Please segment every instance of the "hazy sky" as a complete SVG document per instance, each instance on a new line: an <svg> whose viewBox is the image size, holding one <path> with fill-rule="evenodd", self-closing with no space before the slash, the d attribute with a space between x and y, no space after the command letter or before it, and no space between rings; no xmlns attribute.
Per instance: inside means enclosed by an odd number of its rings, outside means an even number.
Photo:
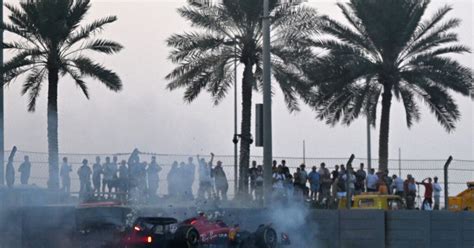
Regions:
<svg viewBox="0 0 474 248"><path fill-rule="evenodd" d="M60 152L95 153L125 152L137 147L144 151L163 153L195 154L200 153L233 154L233 96L231 95L218 106L214 106L208 94L203 94L192 104L183 103L183 90L170 92L165 89L167 82L164 78L174 65L166 59L170 50L165 44L165 39L174 33L190 29L188 24L176 14L176 9L184 4L185 0L169 1L156 0L112 1L101 1L95 0L86 21L110 15L117 15L119 20L107 27L102 37L118 41L126 47L119 55L98 57L98 61L117 71L124 83L124 90L118 93L111 92L98 82L88 79L91 99L87 100L69 78L61 78L59 92ZM351 127L339 126L332 128L315 119L315 114L307 107L303 107L301 112L290 114L284 105L282 95L278 92L273 103L273 135L275 156L300 156L302 152L302 141L306 139L306 155L313 157L346 157L352 152L359 157L366 157L366 127L365 120L356 121ZM447 134L427 108L423 108L422 120L409 130L405 125L404 111L400 103L395 103L392 108L390 139L390 157L396 158L400 146L404 158L446 158L449 154L459 159L474 159L473 135L474 131L473 122L474 110L469 99L455 96L463 116L454 133ZM46 126L46 85L43 89L36 113L27 113L27 98L20 95L21 81L17 80L14 84L5 90L5 116L6 149L16 144L20 150L47 151ZM454 8L450 16L464 19L462 27L458 29L462 43L473 47L472 1L434 1L430 8L430 12L447 3L453 4ZM341 16L333 1L309 0L308 5L315 7L322 13L331 15L337 18ZM378 131L372 130L373 153L377 155ZM472 55L458 57L461 62L472 67ZM254 94L254 103L262 102L261 95ZM258 155L262 153L262 149L252 147L252 153ZM6 35L8 41L12 35Z"/></svg>

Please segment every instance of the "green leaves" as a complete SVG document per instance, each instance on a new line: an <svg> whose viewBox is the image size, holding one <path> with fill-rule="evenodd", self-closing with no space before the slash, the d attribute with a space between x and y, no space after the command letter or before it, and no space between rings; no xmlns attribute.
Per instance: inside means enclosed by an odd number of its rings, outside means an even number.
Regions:
<svg viewBox="0 0 474 248"><path fill-rule="evenodd" d="M80 56L79 57L71 60L71 61L80 72L83 76L89 76L98 80L101 82L111 90L114 91L119 91L122 87L122 83L120 79L117 74L101 65L92 61L92 60L86 57Z"/></svg>
<svg viewBox="0 0 474 248"><path fill-rule="evenodd" d="M304 69L318 91L310 102L317 112L318 118L324 119L331 125L341 122L347 125L364 111L375 126L376 110L382 87L386 85L403 104L406 114L407 127L410 127L421 118L420 111L416 101L417 97L427 104L443 127L448 131L453 130L460 115L456 104L450 94L450 90L467 96L473 81L473 74L471 69L462 65L446 55L470 53L470 47L457 44L458 38L453 29L460 25L460 20L456 18L443 21L452 8L448 6L443 7L427 20L422 20L430 1L416 0L382 0L378 1L364 0L351 0L351 4L338 4L342 12L351 26L346 26L328 17L324 17L321 23L322 33L330 36L318 41L313 40L312 44L315 48L327 50L326 54L311 62L311 66Z"/></svg>
<svg viewBox="0 0 474 248"><path fill-rule="evenodd" d="M219 4L208 7L191 6L180 8L177 12L194 26L197 31L174 34L167 39L167 45L172 48L168 58L177 65L165 78L172 81L167 85L167 89L174 90L185 87L184 99L187 102L191 102L203 91L211 94L214 104L218 104L227 94L228 89L234 84L233 62L236 60L252 73L241 83L251 85L254 90L259 91L262 81L262 39L261 12L262 0L226 0ZM285 101L290 112L299 110L298 100L302 99L306 103L310 97L311 87L301 69L313 55L310 47L312 43L312 35L316 34L318 30L319 19L316 10L304 6L295 8L288 6L276 6L277 0L272 0L269 5L272 10L272 54L273 74L285 97Z"/></svg>
<svg viewBox="0 0 474 248"><path fill-rule="evenodd" d="M10 23L2 23L0 27L5 31L12 33L18 36L16 40L5 42L2 47L15 53L12 58L4 64L3 71L4 80L7 85L23 74L27 74L23 83L22 94L28 94L29 98L28 105L28 111L34 111L42 86L49 73L58 73L62 76L69 75L85 95L89 99L89 93L84 78L91 77L105 84L110 90L117 91L122 88L122 83L117 74L87 57L85 52L97 52L107 54L115 54L124 48L117 42L104 39L98 39L90 40L91 37L97 34L108 24L117 21L116 17L112 16L97 20L80 28L81 22L90 8L90 0L44 0L42 1L27 1L20 3L19 7L7 4L6 6L11 12L9 16ZM54 85L59 82L47 82ZM55 100L58 96L52 96Z"/></svg>

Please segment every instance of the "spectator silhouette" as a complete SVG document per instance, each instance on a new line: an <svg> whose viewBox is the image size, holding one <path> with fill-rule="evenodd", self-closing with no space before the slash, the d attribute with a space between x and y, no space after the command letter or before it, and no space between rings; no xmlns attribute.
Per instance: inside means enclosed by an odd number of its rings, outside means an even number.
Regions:
<svg viewBox="0 0 474 248"><path fill-rule="evenodd" d="M91 190L91 176L92 172L91 169L88 164L88 160L86 159L85 159L82 161L82 165L78 170L77 174L78 172L80 183L80 198L84 199L89 196L89 194Z"/></svg>
<svg viewBox="0 0 474 248"><path fill-rule="evenodd" d="M20 165L18 170L20 173L20 181L22 185L27 185L30 177L31 169L31 164L28 156L24 156L24 162Z"/></svg>
<svg viewBox="0 0 474 248"><path fill-rule="evenodd" d="M163 169L158 164L155 156L152 156L152 159L147 169L147 175L149 192L150 196L156 196L158 188L159 188L159 172Z"/></svg>
<svg viewBox="0 0 474 248"><path fill-rule="evenodd" d="M179 174L178 162L176 161L174 161L169 172L167 176L168 188L168 195L173 198L177 197L177 192L176 190L177 182Z"/></svg>
<svg viewBox="0 0 474 248"><path fill-rule="evenodd" d="M221 161L218 161L216 166L213 170L213 174L215 181L216 195L218 199L227 200L228 183L225 172L223 169Z"/></svg>
<svg viewBox="0 0 474 248"><path fill-rule="evenodd" d="M71 181L70 178L70 173L72 170L72 166L68 164L68 158L64 156L60 171L60 175L62 183L62 189L65 193L69 194L70 192Z"/></svg>
<svg viewBox="0 0 474 248"><path fill-rule="evenodd" d="M100 157L97 156L95 160L96 161L93 165L92 170L92 181L94 189L94 192L100 193L97 195L100 195L101 185L101 174L103 174L103 168L101 164L101 160Z"/></svg>

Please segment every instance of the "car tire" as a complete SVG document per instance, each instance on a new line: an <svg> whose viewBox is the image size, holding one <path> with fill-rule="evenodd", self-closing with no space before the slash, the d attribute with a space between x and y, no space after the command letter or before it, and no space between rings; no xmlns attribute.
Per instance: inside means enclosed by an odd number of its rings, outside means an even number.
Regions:
<svg viewBox="0 0 474 248"><path fill-rule="evenodd" d="M269 227L264 227L257 231L256 236L256 243L258 248L275 248L277 245L278 241L278 237L277 233L273 228Z"/></svg>
<svg viewBox="0 0 474 248"><path fill-rule="evenodd" d="M186 226L180 226L177 230L175 236L175 247L192 248L198 247L199 243L199 233L195 227L188 225L184 225Z"/></svg>

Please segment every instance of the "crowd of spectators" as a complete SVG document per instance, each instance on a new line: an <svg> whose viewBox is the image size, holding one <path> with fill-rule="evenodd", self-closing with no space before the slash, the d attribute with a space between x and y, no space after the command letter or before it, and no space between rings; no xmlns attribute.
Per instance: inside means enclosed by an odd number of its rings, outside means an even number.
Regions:
<svg viewBox="0 0 474 248"><path fill-rule="evenodd" d="M424 179L418 183L412 175L408 174L405 180L394 174L390 176L388 170L376 172L373 168L366 170L362 162L356 171L349 164L348 168L343 164L334 166L334 170L330 171L324 163L307 169L303 163L292 172L284 159L279 163L275 160L272 165L272 194L273 200L282 201L312 201L324 206L334 206L341 197L356 195L366 192L398 195L404 200L408 209L419 207L423 209L439 209L441 188L437 177ZM141 161L139 156L140 152L135 149L127 161L123 160L119 162L117 156L106 157L103 163L100 157L96 157L91 167L85 158L76 173L79 177L81 198L129 198L134 195L141 200L156 197L159 191L160 174L162 166L158 164L156 157L152 156L150 162ZM208 161L196 155L197 167L194 163L194 157L189 157L187 162L174 161L166 177L167 183L167 197L179 200L207 200L212 199L227 200L229 184L222 162L218 160L215 165L213 153ZM264 170L262 165L257 165L257 161L252 161L248 172L249 180L249 194L252 200L263 203L264 193ZM73 169L65 156L60 167L61 190L68 194L71 190L71 173ZM28 156L24 156L24 160L17 169L20 174L20 183L24 185L28 184L31 172L31 163ZM15 170L13 166L13 159L9 159L6 170L6 184L11 187L15 180ZM424 201L416 204L419 195L419 185L424 186ZM196 196L193 192L194 178L198 179L198 187Z"/></svg>
<svg viewBox="0 0 474 248"><path fill-rule="evenodd" d="M424 210L438 210L440 206L440 197L442 189L439 183L437 177L424 179L418 183L412 175L408 174L405 180L394 174L390 176L389 171L385 170L376 172L372 167L367 172L362 162L356 171L350 164L347 169L344 164L334 166L334 170L330 172L325 163L321 163L319 167L313 165L308 173L305 164L301 164L292 175L284 159L279 165L277 161L273 161L272 171L273 179L273 196L274 200L294 201L303 200L316 202L321 205L327 207L337 205L337 200L350 194L350 196L365 193L392 194L400 196L405 202L408 209L414 209L418 207ZM258 189L256 182L257 179L256 168L260 168L261 175L263 175L261 166L256 167L257 162L253 161L252 166L249 172L250 178L251 188ZM424 200L417 206L416 201L419 191L418 185L424 185ZM254 199L259 200L261 195L252 192L259 192L253 189L251 192ZM263 182L263 177L261 176L261 182Z"/></svg>

